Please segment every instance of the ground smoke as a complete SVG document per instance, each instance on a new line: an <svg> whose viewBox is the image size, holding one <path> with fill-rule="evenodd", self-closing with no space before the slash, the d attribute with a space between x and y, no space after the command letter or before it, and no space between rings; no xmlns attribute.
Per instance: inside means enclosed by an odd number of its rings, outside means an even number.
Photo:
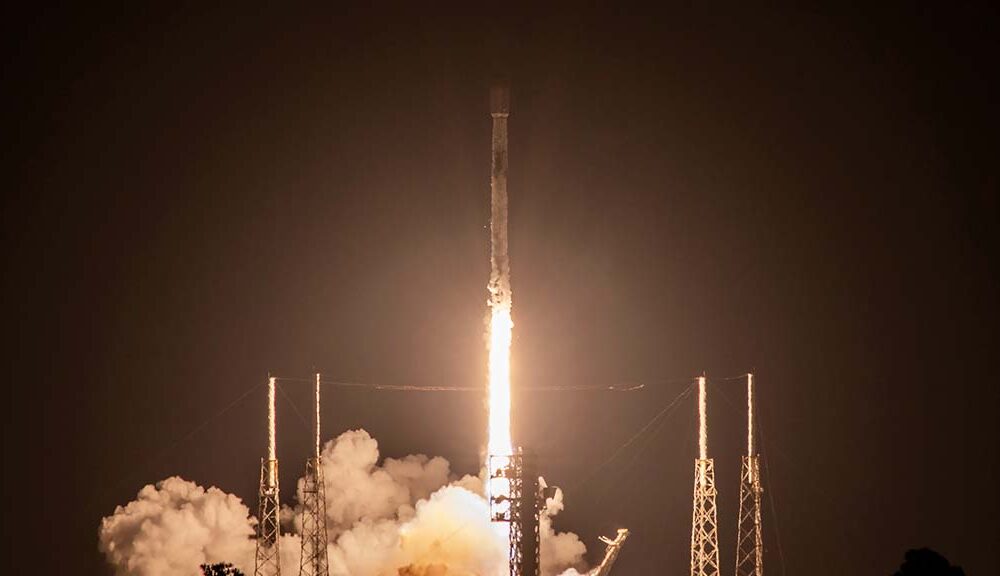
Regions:
<svg viewBox="0 0 1000 576"><path fill-rule="evenodd" d="M483 480L475 476L455 477L446 459L419 455L379 462L378 443L364 430L347 431L323 447L323 463L327 503L330 575L337 576L499 576L507 573L507 542L488 520L488 505L482 494ZM249 509L239 499L216 488L206 489L176 477L142 488L137 499L102 520L98 546L119 576L196 576L199 563L230 561L247 573L253 573L254 544L252 536L256 520L249 516ZM543 576L551 576L583 568L584 545L574 533L555 533L551 519L563 508L562 493L558 490L542 512L540 561ZM282 509L281 563L284 574L298 574L300 547L301 505ZM295 502L301 502L302 479L298 480Z"/></svg>

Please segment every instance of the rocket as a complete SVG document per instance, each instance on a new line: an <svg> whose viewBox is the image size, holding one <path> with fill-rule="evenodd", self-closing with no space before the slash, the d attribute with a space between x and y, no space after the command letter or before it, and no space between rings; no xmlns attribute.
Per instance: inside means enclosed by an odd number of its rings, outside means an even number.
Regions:
<svg viewBox="0 0 1000 576"><path fill-rule="evenodd" d="M499 84L492 87L490 96L492 124L491 206L491 275L489 287L491 307L510 305L511 295L507 232L507 214L508 208L507 185L508 145L507 134L507 120L510 109L509 88L505 85Z"/></svg>

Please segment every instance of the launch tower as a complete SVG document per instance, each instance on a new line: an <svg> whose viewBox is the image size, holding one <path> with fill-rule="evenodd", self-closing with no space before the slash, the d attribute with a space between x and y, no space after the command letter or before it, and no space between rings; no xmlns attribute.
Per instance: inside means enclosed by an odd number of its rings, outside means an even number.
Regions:
<svg viewBox="0 0 1000 576"><path fill-rule="evenodd" d="M307 460L303 486L303 504L300 576L328 576L328 562L325 490L320 445L320 374L316 373L315 378L314 452L313 457Z"/></svg>
<svg viewBox="0 0 1000 576"><path fill-rule="evenodd" d="M268 386L268 455L266 460L262 459L261 466L259 497L259 523L257 529L255 565L255 576L280 576L279 538L280 534L279 517L279 500L278 461L276 457L275 418L275 395L276 377L269 377Z"/></svg>
<svg viewBox="0 0 1000 576"><path fill-rule="evenodd" d="M494 485L497 481L504 482L509 486L507 495L491 495L490 503L491 521L509 523L509 564L510 576L538 576L540 572L539 556L540 548L540 532L539 513L542 495L535 459L519 448L511 456L494 456L490 458L490 478Z"/></svg>
<svg viewBox="0 0 1000 576"><path fill-rule="evenodd" d="M699 394L698 398L699 420L699 457L695 462L695 470L691 545L691 563L690 572L691 576L719 576L719 559L714 461L707 456L706 382L706 378L702 375L698 380Z"/></svg>
<svg viewBox="0 0 1000 576"><path fill-rule="evenodd" d="M760 479L758 455L755 451L753 431L753 374L747 374L747 396L748 418L747 455L742 457L740 488L740 507L737 539L736 576L763 576L763 553L761 511L761 501L762 487Z"/></svg>

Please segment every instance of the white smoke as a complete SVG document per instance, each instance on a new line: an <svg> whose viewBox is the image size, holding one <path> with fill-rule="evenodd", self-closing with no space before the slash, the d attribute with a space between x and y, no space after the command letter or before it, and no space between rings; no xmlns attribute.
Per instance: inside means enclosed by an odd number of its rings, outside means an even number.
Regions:
<svg viewBox="0 0 1000 576"><path fill-rule="evenodd" d="M334 441L327 442L323 449L322 460L326 494L329 536L333 538L362 521L374 521L388 519L407 520L414 515L414 504L448 483L450 478L450 467L448 461L440 457L430 458L423 455L413 455L400 459L387 458L382 465L378 465L379 454L377 441L362 429L343 433ZM301 503L303 483L301 479L297 485L297 498Z"/></svg>
<svg viewBox="0 0 1000 576"><path fill-rule="evenodd" d="M170 477L154 485L147 485L138 494L137 499L124 506L117 507L114 514L103 519L99 531L99 548L121 576L184 576L201 574L198 566L203 563L231 562L245 571L253 568L254 544L250 539L254 531L247 507L236 497L213 487L208 490L177 477Z"/></svg>
<svg viewBox="0 0 1000 576"><path fill-rule="evenodd" d="M552 575L584 568L583 558L586 551L586 547L576 534L571 532L557 533L552 526L552 518L564 509L562 489L556 488L554 496L546 499L545 507L540 516L540 570L543 575ZM563 574L563 576L571 576L571 574Z"/></svg>
<svg viewBox="0 0 1000 576"><path fill-rule="evenodd" d="M378 443L366 431L358 430L345 432L323 447L323 468L327 504L330 576L498 576L507 570L507 541L489 520L488 505L482 494L483 480L474 476L456 477L445 458L414 455L399 459L387 458L379 465ZM175 477L141 490L137 499L101 521L100 548L120 576L187 576L199 574L198 564L229 561L249 574L253 571L254 542L251 538L256 521L239 499L214 488L204 489ZM541 513L541 567L543 576L556 576L567 569L583 568L584 545L574 533L556 533L551 520L563 508L562 493L558 489ZM301 505L283 508L282 517L287 532L280 541L282 571L291 574L299 572ZM298 480L296 493L298 502L302 502L302 479Z"/></svg>

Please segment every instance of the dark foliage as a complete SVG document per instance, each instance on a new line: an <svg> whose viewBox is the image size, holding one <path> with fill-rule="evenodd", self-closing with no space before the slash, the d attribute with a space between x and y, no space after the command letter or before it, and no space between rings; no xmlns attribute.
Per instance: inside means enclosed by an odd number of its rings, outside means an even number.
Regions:
<svg viewBox="0 0 1000 576"><path fill-rule="evenodd" d="M951 565L948 560L936 552L928 548L910 550L906 552L904 562L899 569L893 576L964 576L964 571L959 567Z"/></svg>
<svg viewBox="0 0 1000 576"><path fill-rule="evenodd" d="M244 573L236 568L231 563L217 563L212 565L206 564L202 564L200 567L204 576L244 576Z"/></svg>

